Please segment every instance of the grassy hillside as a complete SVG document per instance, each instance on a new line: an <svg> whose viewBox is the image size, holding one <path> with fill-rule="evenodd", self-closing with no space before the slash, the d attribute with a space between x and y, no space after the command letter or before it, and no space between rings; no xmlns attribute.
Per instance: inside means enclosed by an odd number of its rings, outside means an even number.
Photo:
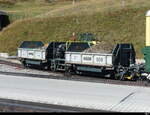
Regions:
<svg viewBox="0 0 150 115"><path fill-rule="evenodd" d="M11 54L16 54L16 49L22 41L27 40L40 40L46 43L54 40L65 41L69 39L73 32L79 33L86 32L90 32L96 34L97 38L101 41L106 41L111 44L122 43L134 43L138 57L142 57L141 49L145 44L145 14L148 9L150 5L150 1L144 0L126 0L125 8L121 3L120 0L82 0L81 2L77 2L74 6L71 1L64 2L50 3L42 1L42 4L34 3L30 6L29 1L23 2L19 2L9 8L4 7L5 10L13 14L14 13L12 20L13 23L8 27L3 30L0 34L0 52L8 52ZM26 15L26 17L20 18L18 15L18 18L14 18L20 12L26 14L28 10L29 15ZM35 7L33 4L36 4Z"/></svg>

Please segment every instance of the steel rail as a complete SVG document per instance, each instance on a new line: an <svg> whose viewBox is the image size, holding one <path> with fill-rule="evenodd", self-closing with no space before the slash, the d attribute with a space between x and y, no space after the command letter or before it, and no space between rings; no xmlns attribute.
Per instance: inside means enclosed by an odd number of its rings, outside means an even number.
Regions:
<svg viewBox="0 0 150 115"><path fill-rule="evenodd" d="M149 82L148 84L147 81L124 81L116 80L108 78L97 76L77 75L65 75L64 73L60 72L48 72L51 73L55 74L55 76L53 75L42 75L36 74L22 73L12 72L8 72L0 71L0 74L8 75L12 75L12 77L15 76L33 77L38 78L53 79L65 80L80 81L87 82L102 83L109 84L122 85L135 86L150 87L150 86ZM8 65L22 68L22 65L21 64L17 64L12 62L0 60L0 64L4 64ZM35 70L34 68L33 70Z"/></svg>
<svg viewBox="0 0 150 115"><path fill-rule="evenodd" d="M109 111L99 110L91 109L81 108L66 106L59 105L47 104L40 103L30 102L21 101L8 99L0 99L0 111L2 112L6 111L4 112L107 112Z"/></svg>

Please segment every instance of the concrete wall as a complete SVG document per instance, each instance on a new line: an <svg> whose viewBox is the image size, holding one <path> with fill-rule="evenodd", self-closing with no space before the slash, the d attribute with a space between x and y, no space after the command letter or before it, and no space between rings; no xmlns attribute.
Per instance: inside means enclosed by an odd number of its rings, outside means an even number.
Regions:
<svg viewBox="0 0 150 115"><path fill-rule="evenodd" d="M7 53L0 53L0 57L7 58L9 58L9 54Z"/></svg>

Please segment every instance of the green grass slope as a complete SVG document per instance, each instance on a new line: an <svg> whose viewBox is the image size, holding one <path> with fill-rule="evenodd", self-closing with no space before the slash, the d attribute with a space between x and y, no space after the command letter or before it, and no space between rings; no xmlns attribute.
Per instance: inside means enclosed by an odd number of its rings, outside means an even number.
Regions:
<svg viewBox="0 0 150 115"><path fill-rule="evenodd" d="M52 41L67 41L73 32L79 33L86 32L90 32L95 34L100 41L106 41L110 44L123 43L133 43L137 52L137 56L141 58L142 56L141 52L141 48L143 48L145 44L145 13L149 8L150 2L143 0L140 1L136 0L127 1L126 7L125 8L119 5L120 1L115 3L113 0L108 0L109 2L102 0L98 2L95 0L89 0L89 2L84 1L76 3L76 6L72 6L71 2L54 4L55 5L47 6L52 9L48 11L48 10L41 14L31 17L27 19L18 20L13 23L2 31L0 34L0 52L7 52L11 54L15 54L18 47L22 41L29 40L40 40L46 43ZM99 9L98 5L103 7L100 8ZM109 7L110 3L112 5ZM59 15L62 14L64 15Z"/></svg>

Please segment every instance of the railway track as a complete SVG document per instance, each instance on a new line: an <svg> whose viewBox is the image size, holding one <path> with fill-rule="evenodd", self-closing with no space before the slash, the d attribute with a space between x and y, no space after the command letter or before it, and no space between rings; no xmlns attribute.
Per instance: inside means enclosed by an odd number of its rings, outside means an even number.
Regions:
<svg viewBox="0 0 150 115"><path fill-rule="evenodd" d="M19 68L23 68L23 66L21 64L8 61L4 60L1 60L0 58L0 64L4 64L17 67Z"/></svg>
<svg viewBox="0 0 150 115"><path fill-rule="evenodd" d="M2 74L16 76L32 77L40 78L53 79L68 80L78 81L91 82L100 83L111 84L122 85L135 86L150 87L150 84L147 83L147 81L139 81L141 80L135 81L125 81L115 80L108 78L99 77L97 76L98 77L93 76L77 75L68 75L70 76L63 74L65 73L57 72L50 72L48 73L53 73L53 75L43 75L34 74L22 73L10 72L6 72L0 71L0 74ZM1 60L0 59L0 64L5 64L10 66L14 66L20 68L24 69L22 68L24 67L20 64L15 63L7 61ZM42 71L47 71L45 70L39 70ZM57 75L54 76L54 74L55 74Z"/></svg>
<svg viewBox="0 0 150 115"><path fill-rule="evenodd" d="M107 112L103 110L99 110L89 109L81 108L66 106L55 105L49 104L36 103L32 102L28 102L15 100L5 99L0 99L0 112L58 112L56 113L64 112Z"/></svg>

